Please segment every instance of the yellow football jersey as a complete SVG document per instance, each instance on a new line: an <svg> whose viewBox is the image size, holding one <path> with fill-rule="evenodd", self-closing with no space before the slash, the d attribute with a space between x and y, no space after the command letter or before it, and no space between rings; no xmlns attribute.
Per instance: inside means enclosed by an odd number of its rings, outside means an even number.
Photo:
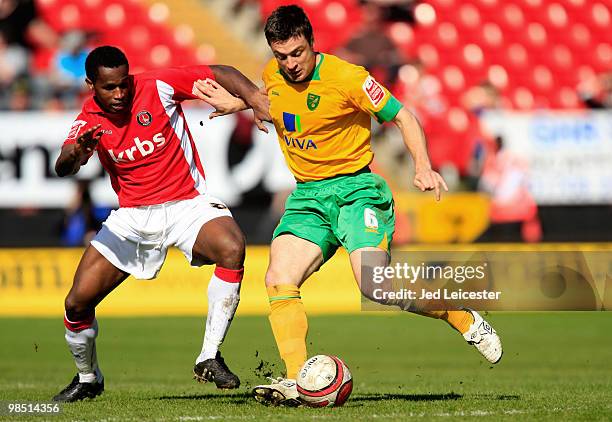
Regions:
<svg viewBox="0 0 612 422"><path fill-rule="evenodd" d="M371 116L382 122L392 121L403 105L397 100L362 67L351 64L332 55L319 53L318 62L309 81L297 83L287 81L279 69L275 58L268 63L263 74L263 80L271 103L270 111L287 164L298 182L319 180L342 174L354 173L369 164L374 157L370 147L371 129Z"/></svg>

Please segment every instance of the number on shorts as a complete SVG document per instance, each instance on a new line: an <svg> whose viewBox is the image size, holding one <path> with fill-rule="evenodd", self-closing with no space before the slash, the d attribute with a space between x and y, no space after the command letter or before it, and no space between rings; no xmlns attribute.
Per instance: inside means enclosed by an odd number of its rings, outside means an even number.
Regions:
<svg viewBox="0 0 612 422"><path fill-rule="evenodd" d="M372 229L378 229L378 220L377 220L375 211L367 207L364 211L364 222L366 227Z"/></svg>

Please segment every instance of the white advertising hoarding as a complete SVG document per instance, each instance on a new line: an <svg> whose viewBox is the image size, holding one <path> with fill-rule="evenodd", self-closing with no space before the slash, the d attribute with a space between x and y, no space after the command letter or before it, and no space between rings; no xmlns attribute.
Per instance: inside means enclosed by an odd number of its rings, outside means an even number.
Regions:
<svg viewBox="0 0 612 422"><path fill-rule="evenodd" d="M17 113L0 113L0 207L7 208L19 207L62 208L67 206L73 197L76 186L72 177L59 178L55 175L54 166L62 144L78 112L73 111L58 113L35 112ZM229 205L240 204L242 194L262 182L266 189L273 191L290 188L294 185L294 180L285 165L273 127L269 126L269 135L254 129L253 134L253 146L242 162L230 169L228 155L231 134L236 125L236 116L226 116L209 120L210 110L198 108L185 108L185 114L205 170L208 190ZM92 179L91 191L93 201L100 205L117 206L117 198L95 154L86 165L80 170L76 177Z"/></svg>
<svg viewBox="0 0 612 422"><path fill-rule="evenodd" d="M602 111L548 112L522 113L504 111L486 112L482 121L489 133L502 136L505 147L526 159L529 165L529 187L539 205L565 205L608 204L612 203L612 112Z"/></svg>

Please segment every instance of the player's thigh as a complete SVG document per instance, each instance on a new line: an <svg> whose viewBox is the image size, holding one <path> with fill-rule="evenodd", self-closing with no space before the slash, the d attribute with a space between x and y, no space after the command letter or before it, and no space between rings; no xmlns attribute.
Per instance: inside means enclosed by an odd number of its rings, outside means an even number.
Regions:
<svg viewBox="0 0 612 422"><path fill-rule="evenodd" d="M115 288L130 275L126 272L121 270L116 267L109 261L94 247L90 245L86 249L77 268L72 286L66 298L66 310L70 309L77 313L86 309L90 309L94 307Z"/></svg>
<svg viewBox="0 0 612 422"><path fill-rule="evenodd" d="M394 203L391 191L382 177L369 173L363 175L347 184L342 193L338 216L334 231L337 237L349 253L361 248L371 247L389 251L390 245L395 229Z"/></svg>
<svg viewBox="0 0 612 422"><path fill-rule="evenodd" d="M181 201L172 212L173 229L169 235L168 242L181 250L192 266L198 266L215 263L228 268L237 269L242 266L244 258L244 235L234 220L228 208L222 201L209 195L200 195L192 199Z"/></svg>
<svg viewBox="0 0 612 422"><path fill-rule="evenodd" d="M290 194L286 202L285 210L273 234L273 244L279 245L274 248L281 253L281 243L283 249L286 240L275 242L280 235L290 235L296 238L294 243L302 244L305 240L304 247L311 247L310 244L314 244L321 251L323 263L332 257L340 244L332 229L332 211L329 204L334 199L317 189L306 189L300 190L299 188ZM299 249L292 252L299 253Z"/></svg>
<svg viewBox="0 0 612 422"><path fill-rule="evenodd" d="M214 262L224 267L238 269L242 267L244 261L245 251L245 239L243 233L233 218L228 216L222 216L213 219L202 225L199 231L192 249L193 258L202 261L207 261Z"/></svg>
<svg viewBox="0 0 612 422"><path fill-rule="evenodd" d="M322 250L318 245L314 243L291 234L285 234L275 237L271 244L270 253L270 260L265 280L267 286L282 285L290 285L301 286L305 280L323 264L324 260Z"/></svg>

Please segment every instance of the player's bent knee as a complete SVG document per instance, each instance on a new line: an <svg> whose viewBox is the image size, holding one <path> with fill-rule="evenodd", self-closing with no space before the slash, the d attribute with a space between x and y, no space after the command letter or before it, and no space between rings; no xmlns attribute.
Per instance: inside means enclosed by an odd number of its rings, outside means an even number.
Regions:
<svg viewBox="0 0 612 422"><path fill-rule="evenodd" d="M95 309L95 306L87 301L80 299L73 294L69 293L65 300L65 308L66 314L69 319L73 321L78 321L86 319L92 315Z"/></svg>
<svg viewBox="0 0 612 422"><path fill-rule="evenodd" d="M299 285L299 280L292 279L292 277L288 275L286 271L278 271L273 268L269 268L266 273L265 278L265 283L266 287L281 285Z"/></svg>
<svg viewBox="0 0 612 422"><path fill-rule="evenodd" d="M238 269L243 267L245 256L245 240L244 236L240 234L231 237L225 240L220 248L219 255L216 260L216 264L225 268Z"/></svg>

